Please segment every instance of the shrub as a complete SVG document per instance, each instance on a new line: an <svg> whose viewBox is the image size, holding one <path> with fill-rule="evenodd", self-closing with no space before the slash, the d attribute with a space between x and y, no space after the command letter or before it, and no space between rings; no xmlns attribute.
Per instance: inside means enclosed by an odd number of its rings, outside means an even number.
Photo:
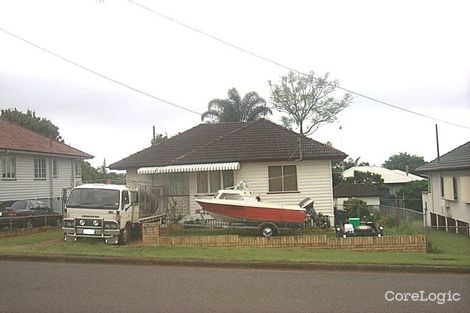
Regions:
<svg viewBox="0 0 470 313"><path fill-rule="evenodd" d="M348 217L358 217L360 218L364 216L369 216L370 213L367 207L367 203L364 200L352 198L347 200L343 203L344 208L348 213Z"/></svg>

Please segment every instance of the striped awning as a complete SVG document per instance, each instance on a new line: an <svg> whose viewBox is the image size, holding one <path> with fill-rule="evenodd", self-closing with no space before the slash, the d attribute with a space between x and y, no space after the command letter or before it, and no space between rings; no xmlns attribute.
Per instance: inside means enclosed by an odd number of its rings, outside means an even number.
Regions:
<svg viewBox="0 0 470 313"><path fill-rule="evenodd" d="M167 166L153 167L143 167L138 169L137 173L142 175L147 174L171 173L188 172L214 171L233 170L240 170L240 162L230 162L228 163L220 163L198 164L172 165Z"/></svg>

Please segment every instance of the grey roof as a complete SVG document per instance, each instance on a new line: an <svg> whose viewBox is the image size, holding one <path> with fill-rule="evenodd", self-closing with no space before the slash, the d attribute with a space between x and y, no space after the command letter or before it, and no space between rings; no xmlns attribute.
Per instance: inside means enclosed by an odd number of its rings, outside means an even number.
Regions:
<svg viewBox="0 0 470 313"><path fill-rule="evenodd" d="M470 140L468 142L443 155L438 159L436 159L424 165L417 168L416 171L425 173L428 172L442 171L451 170L459 170L470 169Z"/></svg>
<svg viewBox="0 0 470 313"><path fill-rule="evenodd" d="M204 163L266 161L277 161L302 159L307 160L325 159L330 160L342 160L346 157L345 153L307 137L301 135L265 119L260 119L253 122L242 122L218 124L201 124L190 129L165 141L138 152L109 166L113 169L124 169L136 167L161 166Z"/></svg>

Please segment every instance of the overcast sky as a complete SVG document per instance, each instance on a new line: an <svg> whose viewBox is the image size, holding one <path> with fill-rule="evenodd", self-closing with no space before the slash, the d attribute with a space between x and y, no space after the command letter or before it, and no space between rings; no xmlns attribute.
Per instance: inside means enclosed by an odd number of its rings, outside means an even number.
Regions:
<svg viewBox="0 0 470 313"><path fill-rule="evenodd" d="M251 51L303 72L329 73L344 87L404 108L466 126L461 128L400 111L357 96L335 123L320 128L311 137L322 142L329 142L352 157L378 165L395 153L406 152L423 156L428 162L436 157L434 124L438 123L442 154L470 140L470 6L467 1L158 1L134 0L152 9ZM202 113L212 98L225 98L228 88L235 87L243 94L255 90L268 101L270 96L267 80L277 81L287 70L224 45L162 18L125 0L28 1L14 0L0 0L0 27L88 68L153 95ZM40 117L46 117L57 125L66 143L95 156L91 163L96 166L102 164L104 157L109 164L149 146L154 124L159 133L175 134L201 123L200 116L155 100L94 75L48 54L0 31L0 108L33 109ZM270 118L278 123L279 114Z"/></svg>

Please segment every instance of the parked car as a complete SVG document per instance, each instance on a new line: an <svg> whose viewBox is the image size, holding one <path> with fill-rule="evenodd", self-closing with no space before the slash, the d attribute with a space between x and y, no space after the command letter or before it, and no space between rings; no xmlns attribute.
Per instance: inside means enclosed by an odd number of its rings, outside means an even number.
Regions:
<svg viewBox="0 0 470 313"><path fill-rule="evenodd" d="M20 201L15 201L6 206L4 210L0 211L1 216L8 217L24 216L39 215L43 215L48 214L53 212L44 202L37 200L18 200ZM2 205L3 207L3 202Z"/></svg>
<svg viewBox="0 0 470 313"><path fill-rule="evenodd" d="M12 200L10 201L6 201L0 202L0 217L3 216L3 211L4 211L9 208L10 208L13 203L17 202L16 200Z"/></svg>
<svg viewBox="0 0 470 313"><path fill-rule="evenodd" d="M52 211L43 201L37 200L16 200L14 201L7 201L0 203L0 224L6 225L19 226L23 227L28 225L41 226L46 223L45 217L48 225L56 225L60 219L60 215L57 213Z"/></svg>

